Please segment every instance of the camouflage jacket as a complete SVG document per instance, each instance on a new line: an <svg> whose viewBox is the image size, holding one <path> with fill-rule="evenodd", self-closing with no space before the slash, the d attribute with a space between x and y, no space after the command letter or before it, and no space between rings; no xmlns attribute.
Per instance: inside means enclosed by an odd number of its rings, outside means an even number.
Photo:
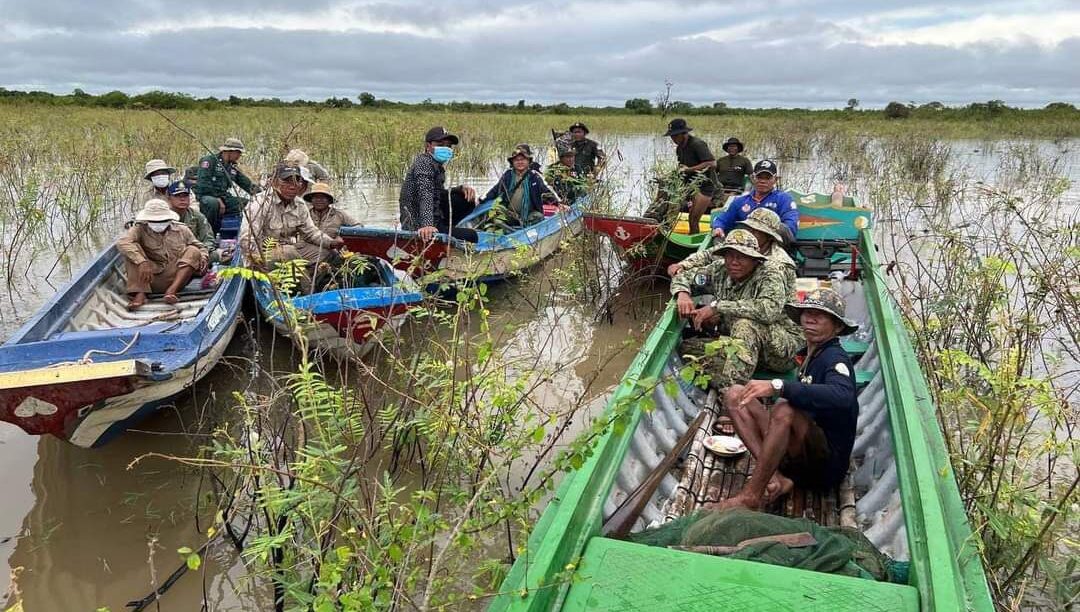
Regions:
<svg viewBox="0 0 1080 612"><path fill-rule="evenodd" d="M789 301L794 301L795 297L796 271L796 264L782 247L774 245L768 254L768 258L764 265L777 267L784 278ZM723 263L723 258L717 252L720 246L719 242L717 245L695 253L684 259L681 263L682 268L676 279L684 272L695 270L717 260ZM677 293L674 278L671 285L672 295ZM683 288L678 291L689 291L689 289ZM692 280L694 275L687 277Z"/></svg>
<svg viewBox="0 0 1080 612"><path fill-rule="evenodd" d="M759 265L749 277L740 282L735 282L728 276L723 258L718 258L708 264L691 269L683 269L672 279L671 290L673 295L683 292L692 293L693 284L707 283L709 292L716 298L712 305L716 312L729 322L743 318L767 324L789 321L782 308L791 298L782 266L769 262Z"/></svg>

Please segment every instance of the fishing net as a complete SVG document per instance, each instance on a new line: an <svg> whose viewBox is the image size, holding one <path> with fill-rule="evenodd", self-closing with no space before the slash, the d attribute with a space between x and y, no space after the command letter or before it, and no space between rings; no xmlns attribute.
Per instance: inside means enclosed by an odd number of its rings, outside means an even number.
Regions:
<svg viewBox="0 0 1080 612"><path fill-rule="evenodd" d="M825 528L807 519L796 519L742 509L733 509L724 511L700 511L676 519L658 527L629 535L628 540L641 544L665 547L679 547L704 553L795 568L898 583L907 583L907 563L894 561L879 551L857 530L843 527Z"/></svg>

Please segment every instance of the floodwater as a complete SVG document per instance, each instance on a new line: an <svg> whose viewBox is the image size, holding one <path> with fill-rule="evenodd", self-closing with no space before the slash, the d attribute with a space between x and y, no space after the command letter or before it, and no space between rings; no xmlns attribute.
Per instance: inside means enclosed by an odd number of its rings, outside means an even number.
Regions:
<svg viewBox="0 0 1080 612"><path fill-rule="evenodd" d="M205 434L229 402L229 392L243 385L249 359L258 353L279 371L287 370L289 355L265 357L270 335L265 327L256 334L240 328L221 364L167 410L100 450L79 449L54 439L30 437L12 425L0 423L0 550L9 565L8 602L22 601L26 612L108 609L121 611L127 601L144 597L182 563L175 549L203 543L207 516L198 517L194 502L207 487L194 470L154 457L131 463L149 452L186 457L195 453ZM563 366L556 377L536 390L538 404L553 405L583 398L596 407L629 364L635 350L624 345L645 336L662 304L663 292L626 296L613 321L597 320L587 306L570 303L548 303L539 308L515 285L496 293L490 308L496 316L519 325L501 348L506 352L537 351L547 365ZM164 598L162 610L194 610L205 598L213 610L260 610L266 599L244 577L244 566L226 546L218 546L207 557L202 571L182 577ZM0 301L0 336L7 337L94 254L94 248L69 252L67 260L54 267L55 254L43 253L25 277L16 279L9 297ZM619 200L627 211L641 211L648 190L642 176L657 160L672 157L671 144L661 138L621 135L601 140L617 160L611 169ZM397 215L397 186L376 184L357 178L345 182L340 203L367 225L393 226ZM1008 154L1009 143L956 142L952 163L991 184ZM814 159L784 162L785 185L829 191L833 176ZM1080 202L1080 166L1074 160L1077 142L1039 143L1039 148L1064 160L1063 173L1073 181L1063 205L1075 208ZM482 190L492 184L495 174L464 181ZM96 248L106 245L112 236L96 236ZM275 343L287 353L288 343Z"/></svg>

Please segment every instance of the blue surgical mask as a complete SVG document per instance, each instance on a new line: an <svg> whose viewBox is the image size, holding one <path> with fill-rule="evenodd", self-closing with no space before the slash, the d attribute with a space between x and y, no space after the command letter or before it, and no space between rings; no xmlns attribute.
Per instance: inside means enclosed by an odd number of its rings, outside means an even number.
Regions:
<svg viewBox="0 0 1080 612"><path fill-rule="evenodd" d="M437 146L433 148L432 155L435 160L436 161L441 164L445 164L451 160L453 156L453 149L445 146Z"/></svg>

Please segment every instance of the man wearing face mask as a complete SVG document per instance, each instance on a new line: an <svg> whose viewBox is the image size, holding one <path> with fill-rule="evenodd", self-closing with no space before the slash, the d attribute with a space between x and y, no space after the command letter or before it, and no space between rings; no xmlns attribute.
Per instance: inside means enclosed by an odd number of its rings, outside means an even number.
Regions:
<svg viewBox="0 0 1080 612"><path fill-rule="evenodd" d="M199 162L197 180L193 190L198 198L200 210L207 218L215 232L220 231L222 217L239 214L249 198L234 194L232 188L234 184L252 196L262 190L238 169L237 163L245 149L243 144L238 138L228 138L219 148L219 153L204 156Z"/></svg>
<svg viewBox="0 0 1080 612"><path fill-rule="evenodd" d="M158 159L152 159L147 162L144 167L144 179L149 183L140 194L137 204L141 205L151 199L163 199L167 198L166 189L170 182L171 175L176 172L176 169L168 165L164 160Z"/></svg>
<svg viewBox="0 0 1080 612"><path fill-rule="evenodd" d="M299 196L310 182L306 168L282 164L274 170L271 190L262 194L248 205L243 216L239 237L240 244L248 263L256 267L267 269L278 263L303 258L297 247L297 242L302 241L332 250L339 250L345 244L340 238L332 237L319 229L313 221L307 205ZM272 241L273 247L263 252L268 240Z"/></svg>
<svg viewBox="0 0 1080 612"><path fill-rule="evenodd" d="M403 230L417 232L422 240L431 241L437 233L447 233L463 239L475 241L475 233L454 231L453 225L470 212L476 205L476 193L473 188L462 185L449 190L445 188L445 166L453 157L453 147L459 143L458 137L447 132L445 128L438 126L430 129L425 136L425 151L415 158L404 179L399 198L400 225Z"/></svg>
<svg viewBox="0 0 1080 612"><path fill-rule="evenodd" d="M124 257L128 293L130 298L127 309L136 310L145 304L147 292L164 293L164 302L175 305L178 301L177 294L191 279L195 274L204 270L208 262L208 251L185 224L179 223L179 215L171 210L167 202L160 199L150 199L136 216L136 223L116 243L117 248Z"/></svg>

